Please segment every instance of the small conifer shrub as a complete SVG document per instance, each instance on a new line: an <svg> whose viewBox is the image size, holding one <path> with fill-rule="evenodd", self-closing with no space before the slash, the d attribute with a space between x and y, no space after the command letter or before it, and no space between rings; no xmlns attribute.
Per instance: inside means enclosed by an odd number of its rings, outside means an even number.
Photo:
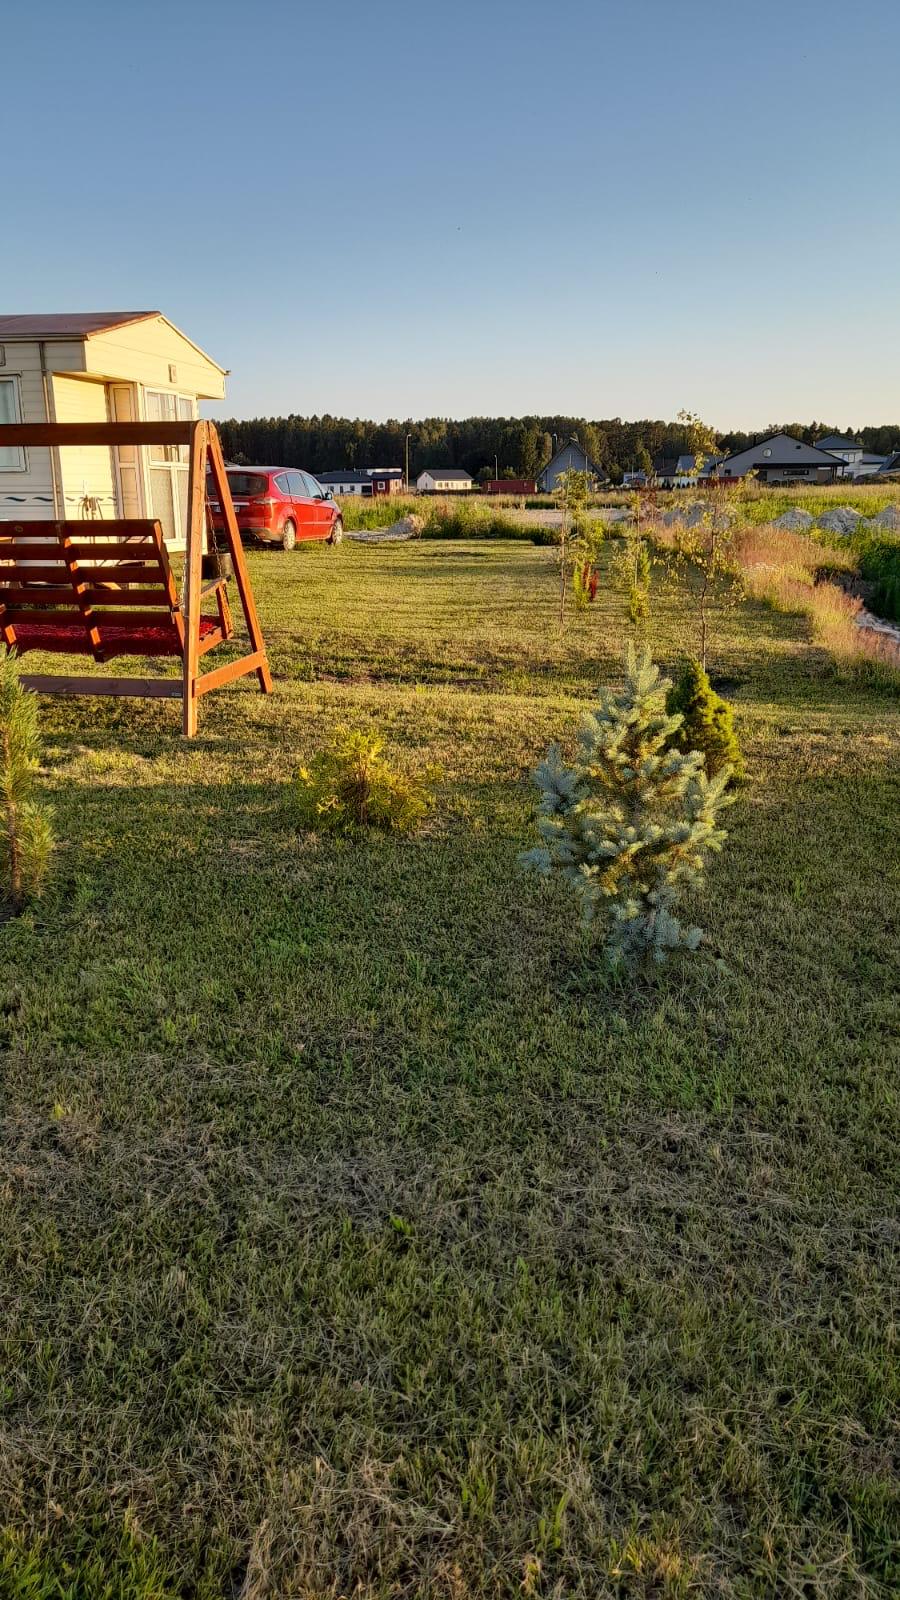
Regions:
<svg viewBox="0 0 900 1600"><path fill-rule="evenodd" d="M383 755L384 741L380 736L339 725L329 745L298 773L297 791L301 820L308 828L351 836L370 829L401 834L411 834L432 808L431 769L423 776L409 775L396 769Z"/></svg>
<svg viewBox="0 0 900 1600"><path fill-rule="evenodd" d="M725 765L714 779L707 778L702 752L671 749L670 742L682 718L665 710L671 682L661 677L647 650L639 656L630 647L626 662L626 681L621 693L601 689L599 709L586 717L581 728L579 758L568 768L555 745L532 775L541 795L536 822L543 843L522 855L523 864L545 875L558 870L571 885L580 904L584 926L602 925L606 952L613 966L665 960L672 950L698 948L703 930L682 925L674 911L682 891L701 880L709 854L720 851L727 835L717 822L731 770Z"/></svg>
<svg viewBox="0 0 900 1600"><path fill-rule="evenodd" d="M732 708L712 687L708 676L697 659L691 658L684 662L679 678L667 694L666 709L670 714L682 716L681 724L672 737L671 744L678 749L699 751L703 753L707 775L714 778L727 764L731 769L732 782L744 777L744 764L737 736L734 729Z"/></svg>
<svg viewBox="0 0 900 1600"><path fill-rule="evenodd" d="M35 797L35 776L39 765L40 749L36 696L21 686L14 655L4 653L0 666L0 794L2 798L2 818L0 822L0 855L2 859L2 893L15 914L21 912L29 901L40 896L45 885L54 844L48 808Z"/></svg>

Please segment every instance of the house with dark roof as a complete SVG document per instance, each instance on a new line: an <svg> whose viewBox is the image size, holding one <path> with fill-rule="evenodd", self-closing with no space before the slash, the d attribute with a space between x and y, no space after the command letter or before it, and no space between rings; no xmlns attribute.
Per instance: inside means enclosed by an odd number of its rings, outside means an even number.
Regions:
<svg viewBox="0 0 900 1600"><path fill-rule="evenodd" d="M675 456L658 456L653 464L653 481L659 487L667 489L678 489L694 486L699 480L707 480L713 476L720 460L720 456L703 456L698 471L697 456L691 453L685 453Z"/></svg>
<svg viewBox="0 0 900 1600"><path fill-rule="evenodd" d="M197 418L199 401L224 399L226 371L158 311L0 315L0 423L182 421ZM0 520L151 517L159 520L168 541L176 546L184 542L187 505L187 451L179 447L41 447L0 445Z"/></svg>
<svg viewBox="0 0 900 1600"><path fill-rule="evenodd" d="M601 466L588 456L575 435L559 447L549 462L538 476L538 486L543 493L552 493L557 489L559 481L563 474L570 471L585 472L595 483L602 484L608 481L607 476Z"/></svg>
<svg viewBox="0 0 900 1600"><path fill-rule="evenodd" d="M441 467L432 469L425 469L419 475L416 481L417 493L448 493L465 492L473 489L473 480L469 473L461 469Z"/></svg>
<svg viewBox="0 0 900 1600"><path fill-rule="evenodd" d="M790 435L779 433L763 439L754 445L725 457L718 465L716 476L725 481L742 477L751 472L755 473L759 482L773 484L807 483L818 484L833 482L843 474L845 464L842 459L817 447L807 445Z"/></svg>

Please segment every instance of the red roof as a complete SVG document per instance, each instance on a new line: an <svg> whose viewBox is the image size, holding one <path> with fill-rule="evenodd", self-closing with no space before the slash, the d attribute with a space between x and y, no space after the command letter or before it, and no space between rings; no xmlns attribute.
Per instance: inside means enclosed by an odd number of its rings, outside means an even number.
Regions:
<svg viewBox="0 0 900 1600"><path fill-rule="evenodd" d="M48 339L72 337L79 338L160 315L157 311L121 311L115 312L60 313L44 314L0 315L0 339Z"/></svg>

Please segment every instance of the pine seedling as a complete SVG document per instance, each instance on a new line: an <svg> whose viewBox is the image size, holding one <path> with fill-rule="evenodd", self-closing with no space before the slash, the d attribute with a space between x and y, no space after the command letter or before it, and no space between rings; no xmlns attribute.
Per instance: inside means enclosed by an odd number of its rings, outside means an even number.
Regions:
<svg viewBox="0 0 900 1600"><path fill-rule="evenodd" d="M572 768L565 764L556 745L532 775L541 796L536 821L542 844L523 854L522 863L545 876L559 871L574 890L586 928L601 925L607 955L614 966L636 965L647 959L661 964L674 949L697 950L703 936L701 928L681 925L675 909L684 890L701 882L708 857L722 848L726 835L716 819L729 798L724 793L732 771L726 764L712 780L706 775L703 752L669 748L683 720L665 709L671 683L662 677L647 650L638 656L630 646L626 662L626 681L621 693L601 689L599 709L586 717L581 728L579 756Z"/></svg>
<svg viewBox="0 0 900 1600"><path fill-rule="evenodd" d="M670 743L682 751L695 750L703 753L707 775L712 778L727 764L731 769L732 782L744 777L744 762L734 727L732 706L712 688L708 675L698 661L692 658L684 662L679 678L667 695L666 707L670 714L680 714L683 720Z"/></svg>
<svg viewBox="0 0 900 1600"><path fill-rule="evenodd" d="M363 834L367 829L402 834L412 834L433 806L432 784L438 772L430 767L422 776L401 772L384 756L384 741L379 735L343 726L336 727L330 744L315 756L308 767L300 768L297 781L298 811L303 824L310 829L351 836Z"/></svg>

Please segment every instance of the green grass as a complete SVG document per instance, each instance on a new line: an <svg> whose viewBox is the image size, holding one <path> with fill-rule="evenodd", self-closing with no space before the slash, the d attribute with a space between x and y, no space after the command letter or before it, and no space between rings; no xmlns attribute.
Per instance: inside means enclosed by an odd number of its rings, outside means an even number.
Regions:
<svg viewBox="0 0 900 1600"><path fill-rule="evenodd" d="M699 913L729 971L699 960L634 993L604 984L575 931L567 897L520 874L516 853L531 840L529 770L553 736L569 747L592 686L616 672L625 635L622 603L605 578L596 604L558 636L553 551L518 544L432 543L254 552L250 560L277 681L270 700L245 683L203 702L200 739L185 747L165 702L45 701L46 779L62 844L54 887L40 907L0 929L0 1012L5 1118L0 1177L1 1594L20 1600L336 1597L873 1596L896 1593L891 1297L895 1271L898 702L890 692L841 678L802 620L749 605L729 615L714 647L713 676L727 678L750 774ZM382 730L410 763L441 763L438 810L418 839L347 843L301 833L291 804L291 779L339 720ZM668 663L689 643L677 596L657 595L652 637Z"/></svg>
<svg viewBox="0 0 900 1600"><path fill-rule="evenodd" d="M889 505L900 503L900 488L896 485L837 482L831 486L805 487L800 485L782 489L753 485L742 501L742 514L748 522L761 523L773 520L795 506L805 510L815 517L840 507L849 506L866 518L874 516Z"/></svg>

